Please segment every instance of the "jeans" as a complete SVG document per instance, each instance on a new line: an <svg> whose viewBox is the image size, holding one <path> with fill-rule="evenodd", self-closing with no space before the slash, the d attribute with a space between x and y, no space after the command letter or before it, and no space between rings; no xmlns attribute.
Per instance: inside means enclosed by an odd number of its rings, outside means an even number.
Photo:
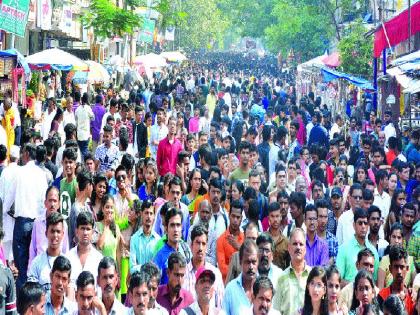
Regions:
<svg viewBox="0 0 420 315"><path fill-rule="evenodd" d="M29 250L33 225L33 219L21 217L16 217L13 233L13 252L15 265L18 269L19 273L18 277L16 281L16 287L17 291L23 286L27 279L27 274L29 255Z"/></svg>
<svg viewBox="0 0 420 315"><path fill-rule="evenodd" d="M89 140L85 140L87 141L78 141L78 143L82 156L82 160L83 162L84 158L86 155L88 151L88 148Z"/></svg>
<svg viewBox="0 0 420 315"><path fill-rule="evenodd" d="M15 126L15 142L14 144L18 146L20 146L21 140L21 133L22 135L21 129L22 131L21 126L17 126L16 128Z"/></svg>

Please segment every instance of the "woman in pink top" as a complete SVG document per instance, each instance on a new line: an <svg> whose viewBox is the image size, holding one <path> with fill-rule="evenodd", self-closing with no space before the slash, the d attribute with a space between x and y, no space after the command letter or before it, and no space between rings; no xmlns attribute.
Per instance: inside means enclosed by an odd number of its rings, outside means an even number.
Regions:
<svg viewBox="0 0 420 315"><path fill-rule="evenodd" d="M197 105L195 105L194 110L194 115L189 121L189 133L198 133L199 131L200 110L200 107Z"/></svg>

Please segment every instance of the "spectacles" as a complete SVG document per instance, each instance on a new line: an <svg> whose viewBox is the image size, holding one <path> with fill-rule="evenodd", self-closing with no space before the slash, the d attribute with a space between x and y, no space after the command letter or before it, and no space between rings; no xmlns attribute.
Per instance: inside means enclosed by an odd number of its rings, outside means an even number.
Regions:
<svg viewBox="0 0 420 315"><path fill-rule="evenodd" d="M359 226L366 225L367 227L368 223L367 221L357 221L357 223Z"/></svg>
<svg viewBox="0 0 420 315"><path fill-rule="evenodd" d="M317 218L316 218L310 217L312 218L307 218L305 219L312 222L317 221Z"/></svg>
<svg viewBox="0 0 420 315"><path fill-rule="evenodd" d="M267 254L271 253L271 249L267 248L259 248L258 251L260 254Z"/></svg>
<svg viewBox="0 0 420 315"><path fill-rule="evenodd" d="M127 178L126 177L125 175L120 175L118 176L117 177L117 181L123 181Z"/></svg>
<svg viewBox="0 0 420 315"><path fill-rule="evenodd" d="M310 282L310 286L314 288L315 289L323 289L324 287L325 286L321 283Z"/></svg>
<svg viewBox="0 0 420 315"><path fill-rule="evenodd" d="M362 196L358 196L360 195L354 196L352 195L353 198L357 200L362 200Z"/></svg>

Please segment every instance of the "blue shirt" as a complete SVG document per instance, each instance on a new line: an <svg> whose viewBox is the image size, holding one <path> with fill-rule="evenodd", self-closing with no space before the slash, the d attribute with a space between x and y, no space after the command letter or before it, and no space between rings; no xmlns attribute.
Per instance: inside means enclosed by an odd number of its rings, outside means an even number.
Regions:
<svg viewBox="0 0 420 315"><path fill-rule="evenodd" d="M130 270L137 266L140 266L152 260L153 256L153 252L156 245L160 237L156 232L152 230L151 234L147 236L143 233L143 228L141 228L131 237L130 244Z"/></svg>
<svg viewBox="0 0 420 315"><path fill-rule="evenodd" d="M229 315L242 315L247 313L252 304L248 298L242 284L242 273L240 273L238 277L229 282L226 287L223 301L222 305L225 312Z"/></svg>
<svg viewBox="0 0 420 315"><path fill-rule="evenodd" d="M59 309L58 315L66 315L75 313L78 309L78 307L76 303L64 297L64 300L60 310ZM55 315L54 308L51 302L51 298L50 293L47 293L46 298L45 311L45 315Z"/></svg>
<svg viewBox="0 0 420 315"><path fill-rule="evenodd" d="M171 253L175 252L176 250L165 242L163 246L157 253L153 260L153 261L158 267L161 270L162 274L160 284L167 284L168 282L167 270L168 268L168 259ZM188 246L185 242L180 242L178 248L178 252L182 254L186 259L186 260L188 264L191 259L192 255L190 250Z"/></svg>
<svg viewBox="0 0 420 315"><path fill-rule="evenodd" d="M143 183L138 190L138 195L140 200L144 201L148 199L152 201L153 203L156 199L156 195L155 197L153 194L147 194L146 187L145 183L144 185Z"/></svg>
<svg viewBox="0 0 420 315"><path fill-rule="evenodd" d="M182 224L182 230L183 228L182 234L183 240L186 241L188 237L188 233L190 226L190 218L189 211L188 207L184 204L180 202L180 208L183 213ZM164 228L163 228L161 216L159 215L160 211L160 207L156 213L156 218L154 226L154 229L157 234L161 236L164 235Z"/></svg>

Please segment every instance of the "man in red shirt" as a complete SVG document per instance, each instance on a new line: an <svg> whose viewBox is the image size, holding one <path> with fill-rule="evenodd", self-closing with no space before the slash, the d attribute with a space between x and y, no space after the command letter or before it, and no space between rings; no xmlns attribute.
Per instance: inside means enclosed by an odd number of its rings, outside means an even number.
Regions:
<svg viewBox="0 0 420 315"><path fill-rule="evenodd" d="M412 315L414 310L414 305L412 297L410 292L403 282L409 269L408 260L408 256L406 250L401 246L397 245L390 247L389 257L390 261L390 271L393 277L393 281L390 286L383 289L379 292L378 297L379 304L382 306L384 301L392 294L396 295L403 301L408 315Z"/></svg>
<svg viewBox="0 0 420 315"><path fill-rule="evenodd" d="M167 137L160 141L158 146L157 155L157 163L158 171L160 176L164 176L168 173L176 174L176 167L178 160L178 154L182 149L182 145L180 141L176 137L176 128L177 130L176 122L176 118L171 116L168 121L168 133Z"/></svg>

